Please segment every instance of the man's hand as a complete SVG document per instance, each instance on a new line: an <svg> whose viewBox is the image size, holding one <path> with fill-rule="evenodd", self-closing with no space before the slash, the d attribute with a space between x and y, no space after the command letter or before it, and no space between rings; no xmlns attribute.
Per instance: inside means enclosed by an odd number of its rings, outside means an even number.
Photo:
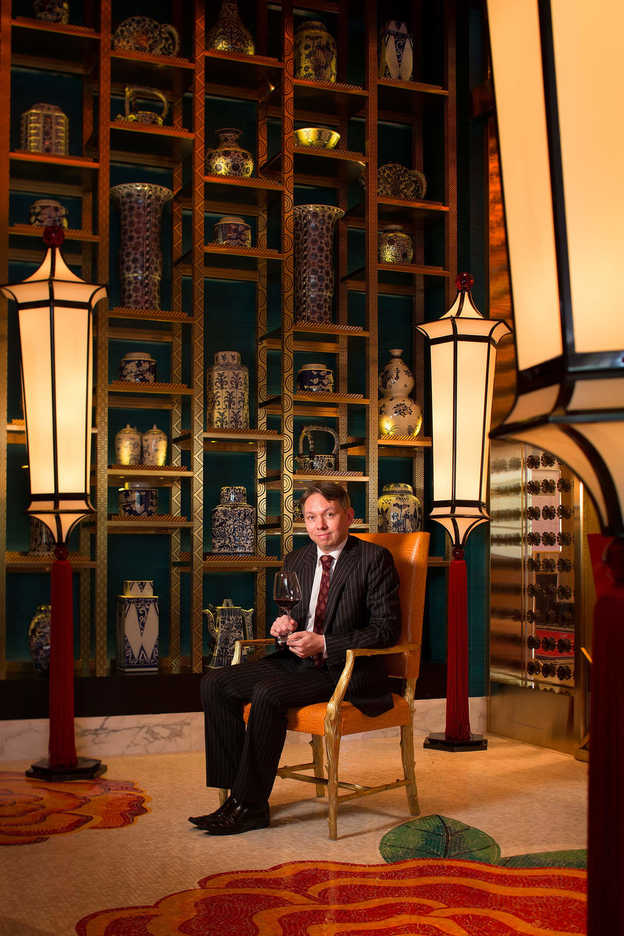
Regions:
<svg viewBox="0 0 624 936"><path fill-rule="evenodd" d="M289 636L287 642L288 648L296 655L301 658L305 658L324 654L325 644L323 634L318 634L311 631L298 631Z"/></svg>
<svg viewBox="0 0 624 936"><path fill-rule="evenodd" d="M271 626L270 630L270 634L276 638L279 643L286 644L286 638L294 632L297 628L297 622L288 615L282 615L275 620Z"/></svg>

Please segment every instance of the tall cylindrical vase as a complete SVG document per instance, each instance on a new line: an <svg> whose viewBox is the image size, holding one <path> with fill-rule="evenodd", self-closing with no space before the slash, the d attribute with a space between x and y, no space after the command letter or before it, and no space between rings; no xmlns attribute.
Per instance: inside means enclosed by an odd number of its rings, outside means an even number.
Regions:
<svg viewBox="0 0 624 936"><path fill-rule="evenodd" d="M295 319L300 322L323 323L332 322L334 283L334 228L337 221L344 216L344 210L333 206L311 204L294 207L295 309Z"/></svg>
<svg viewBox="0 0 624 936"><path fill-rule="evenodd" d="M112 187L111 194L120 211L121 231L120 257L121 305L130 308L160 309L160 283L162 272L162 257L160 241L162 206L174 196L169 188L150 183L127 183Z"/></svg>

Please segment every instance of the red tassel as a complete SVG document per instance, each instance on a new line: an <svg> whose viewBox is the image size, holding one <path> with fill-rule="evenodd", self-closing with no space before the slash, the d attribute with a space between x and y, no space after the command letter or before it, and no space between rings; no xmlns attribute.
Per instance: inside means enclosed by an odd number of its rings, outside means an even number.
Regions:
<svg viewBox="0 0 624 936"><path fill-rule="evenodd" d="M471 736L469 716L468 665L467 585L467 575L465 559L451 559L448 576L447 671L446 730L446 740L469 741Z"/></svg>
<svg viewBox="0 0 624 936"><path fill-rule="evenodd" d="M49 767L54 768L76 767L77 762L74 731L74 668L72 567L68 560L56 558L52 566L51 577L51 614L49 692Z"/></svg>
<svg viewBox="0 0 624 936"><path fill-rule="evenodd" d="M606 548L614 540L597 534L588 536L597 596L594 612L591 678L591 703L588 815L588 936L603 936L607 933L624 933L624 854L618 843L624 842L624 684L620 667L624 658L624 587L613 580L603 559Z"/></svg>

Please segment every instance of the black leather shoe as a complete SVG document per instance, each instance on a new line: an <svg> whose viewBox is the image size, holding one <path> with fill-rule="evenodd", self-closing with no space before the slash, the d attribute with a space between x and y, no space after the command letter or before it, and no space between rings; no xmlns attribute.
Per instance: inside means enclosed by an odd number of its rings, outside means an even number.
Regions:
<svg viewBox="0 0 624 936"><path fill-rule="evenodd" d="M235 799L230 795L218 809L211 813L195 817L191 816L188 821L201 829L205 828L207 824L227 814L237 805Z"/></svg>
<svg viewBox="0 0 624 936"><path fill-rule="evenodd" d="M270 823L270 815L268 803L247 806L234 801L234 806L228 812L201 826L208 835L228 835L237 834L256 829L267 828Z"/></svg>

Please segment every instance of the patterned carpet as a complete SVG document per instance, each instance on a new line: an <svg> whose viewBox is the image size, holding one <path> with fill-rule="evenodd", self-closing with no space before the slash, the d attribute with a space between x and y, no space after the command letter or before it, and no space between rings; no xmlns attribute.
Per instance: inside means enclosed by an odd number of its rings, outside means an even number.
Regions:
<svg viewBox="0 0 624 936"><path fill-rule="evenodd" d="M26 778L22 772L0 771L0 845L21 845L45 842L50 836L91 829L110 829L123 827L149 811L145 805L150 798L132 782L98 780L50 783Z"/></svg>
<svg viewBox="0 0 624 936"><path fill-rule="evenodd" d="M197 888L169 895L151 906L127 907L93 913L79 921L76 928L78 936L178 936L193 934L204 936L340 936L494 936L570 936L585 933L585 872L565 869L508 869L471 861L415 859L390 865L369 865L322 861L298 861L281 864L267 870L226 872L203 878Z"/></svg>

